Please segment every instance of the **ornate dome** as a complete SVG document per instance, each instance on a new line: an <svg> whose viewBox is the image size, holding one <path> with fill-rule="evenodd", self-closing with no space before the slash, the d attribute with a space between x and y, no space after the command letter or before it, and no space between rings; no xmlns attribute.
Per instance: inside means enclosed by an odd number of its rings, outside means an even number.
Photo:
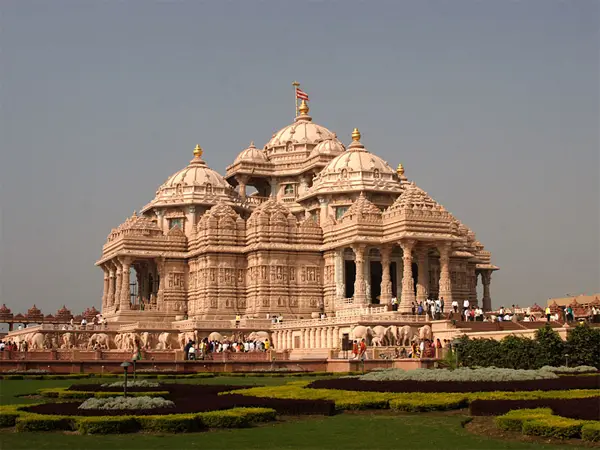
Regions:
<svg viewBox="0 0 600 450"><path fill-rule="evenodd" d="M256 148L253 141L247 149L246 149L241 152L234 160L234 164L241 162L265 164L269 163L268 157L266 155L264 151Z"/></svg>
<svg viewBox="0 0 600 450"><path fill-rule="evenodd" d="M307 104L303 101L299 109L299 114L296 118L294 123L287 126L275 133L265 147L268 150L277 147L287 147L288 143L295 144L302 144L315 145L324 140L336 138L335 134L326 128L312 122L312 117L308 115L309 109Z"/></svg>
<svg viewBox="0 0 600 450"><path fill-rule="evenodd" d="M352 134L353 141L349 146L347 150L329 162L327 166L317 175L311 188L305 198L321 193L331 193L339 191L383 191L395 193L400 193L402 189L397 173L382 158L367 151L360 141L360 132L356 128Z"/></svg>
<svg viewBox="0 0 600 450"><path fill-rule="evenodd" d="M230 184L219 173L208 167L206 163L201 157L203 152L198 144L194 150L194 158L187 167L177 172L166 180L159 188L153 201L143 208L142 213L155 206L168 206L180 204L214 204L221 200L231 202L237 199L238 195Z"/></svg>
<svg viewBox="0 0 600 450"><path fill-rule="evenodd" d="M445 212L444 207L439 204L434 200L423 190L412 181L407 187L404 192L394 203L390 208L390 210L402 209L415 210L425 210Z"/></svg>
<svg viewBox="0 0 600 450"><path fill-rule="evenodd" d="M336 137L324 140L317 144L310 154L311 158L320 154L325 155L338 155L346 150L344 146Z"/></svg>
<svg viewBox="0 0 600 450"><path fill-rule="evenodd" d="M380 222L382 218L382 211L365 197L362 191L358 198L343 215L340 222L348 222L356 219L358 220L375 222L379 221Z"/></svg>

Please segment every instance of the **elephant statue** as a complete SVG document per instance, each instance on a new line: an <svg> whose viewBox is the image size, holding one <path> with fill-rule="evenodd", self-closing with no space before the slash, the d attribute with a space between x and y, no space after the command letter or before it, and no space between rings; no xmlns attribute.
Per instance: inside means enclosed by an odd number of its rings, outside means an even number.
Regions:
<svg viewBox="0 0 600 450"><path fill-rule="evenodd" d="M44 350L45 348L46 341L46 337L44 333L35 332L28 340L28 346L29 350Z"/></svg>
<svg viewBox="0 0 600 450"><path fill-rule="evenodd" d="M93 333L88 341L87 348L92 349L96 344L99 349L105 350L109 350L111 346L111 341L110 336L104 333Z"/></svg>
<svg viewBox="0 0 600 450"><path fill-rule="evenodd" d="M365 339L367 345L371 345L371 340L374 335L373 330L371 327L359 325L353 328L350 333L351 339L356 340L360 340Z"/></svg>
<svg viewBox="0 0 600 450"><path fill-rule="evenodd" d="M154 337L152 333L146 332L142 332L140 335L140 341L141 349L148 350L152 348L153 340Z"/></svg>
<svg viewBox="0 0 600 450"><path fill-rule="evenodd" d="M134 333L121 333L116 335L114 340L116 345L119 350L129 351L133 351L139 348L139 340L138 336Z"/></svg>
<svg viewBox="0 0 600 450"><path fill-rule="evenodd" d="M387 335L386 337L387 329L387 328L380 325L378 325L372 328L374 337L372 339L372 344L375 345L380 346L389 345ZM377 339L378 344L375 344L374 342L375 336Z"/></svg>
<svg viewBox="0 0 600 450"><path fill-rule="evenodd" d="M208 340L211 341L218 341L220 342L224 340L224 336L222 335L218 332L213 332L208 335Z"/></svg>
<svg viewBox="0 0 600 450"><path fill-rule="evenodd" d="M415 335L414 331L411 326L406 325L399 328L397 333L398 339L398 344L404 346L408 346L410 345L412 340Z"/></svg>
<svg viewBox="0 0 600 450"><path fill-rule="evenodd" d="M75 339L74 334L70 332L67 332L62 334L62 344L60 347L64 349L71 349L75 347Z"/></svg>
<svg viewBox="0 0 600 450"><path fill-rule="evenodd" d="M184 349L188 341L191 340L195 342L198 342L197 336L197 332L193 331L191 332L180 332L178 335L178 342L180 349Z"/></svg>
<svg viewBox="0 0 600 450"><path fill-rule="evenodd" d="M383 339L376 335L371 340L371 345L376 346L376 347L383 346Z"/></svg>
<svg viewBox="0 0 600 450"><path fill-rule="evenodd" d="M268 340L270 340L270 336L268 332L264 331L256 331L258 332L253 332L248 335L248 339L251 341L257 341L264 342Z"/></svg>
<svg viewBox="0 0 600 450"><path fill-rule="evenodd" d="M429 325L423 325L425 326L419 328L419 338L422 340L432 340L433 336L431 328Z"/></svg>
<svg viewBox="0 0 600 450"><path fill-rule="evenodd" d="M175 337L171 333L167 332L162 332L158 337L158 343L156 349L159 350L172 350L176 347L177 343Z"/></svg>

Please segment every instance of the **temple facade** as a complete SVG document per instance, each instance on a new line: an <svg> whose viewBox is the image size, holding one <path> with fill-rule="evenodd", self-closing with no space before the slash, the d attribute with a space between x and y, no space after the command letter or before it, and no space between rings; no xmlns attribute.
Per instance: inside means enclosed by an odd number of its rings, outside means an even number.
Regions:
<svg viewBox="0 0 600 450"><path fill-rule="evenodd" d="M335 133L312 121L307 103L302 102L294 122L275 133L261 150L253 144L240 152L223 176L206 165L199 145L193 150L194 157L186 167L169 177L158 189L153 200L110 232L97 265L104 272L102 315L110 322L157 322L247 319L263 319L275 315L292 320L311 319L324 313L329 317L343 317L346 312L391 305L392 297L399 299L398 318L411 314L412 305L430 298L443 298L449 309L452 300L465 301L491 311L490 275L498 268L473 232L406 176L402 164L394 168L363 145L359 130L354 128L347 148ZM477 283L483 283L483 298L477 299ZM280 343L292 345L290 336L278 338ZM327 331L323 331L323 346L328 342Z"/></svg>

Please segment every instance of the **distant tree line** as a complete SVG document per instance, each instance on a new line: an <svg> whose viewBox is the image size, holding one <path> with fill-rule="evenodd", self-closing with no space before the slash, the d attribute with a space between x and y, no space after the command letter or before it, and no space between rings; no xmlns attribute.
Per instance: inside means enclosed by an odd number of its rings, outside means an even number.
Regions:
<svg viewBox="0 0 600 450"><path fill-rule="evenodd" d="M593 328L586 324L576 326L569 331L566 341L563 341L557 332L548 325L537 330L534 339L510 335L501 340L460 338L455 341L454 350L457 354L459 365L467 367L486 367L493 366L501 368L524 369L536 369L546 366L579 366L583 365L592 366L600 369L600 328Z"/></svg>

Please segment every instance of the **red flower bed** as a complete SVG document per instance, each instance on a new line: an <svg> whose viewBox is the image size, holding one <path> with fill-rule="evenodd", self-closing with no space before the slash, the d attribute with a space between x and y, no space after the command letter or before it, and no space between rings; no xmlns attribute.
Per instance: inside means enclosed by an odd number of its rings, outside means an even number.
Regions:
<svg viewBox="0 0 600 450"><path fill-rule="evenodd" d="M164 397L176 403L174 408L161 408L142 410L81 410L77 407L83 402L48 403L24 408L24 410L41 414L83 416L130 415L154 415L192 413L228 409L236 407L262 407L275 409L280 415L302 415L307 414L330 415L335 414L335 402L324 400L299 400L251 397L236 394L216 395L220 392L243 388L238 386L178 384L162 385L158 388L131 388L137 392L166 390L170 394ZM98 385L94 385L94 391L120 392L114 388L102 388ZM74 385L70 389L77 387L79 391L91 385Z"/></svg>
<svg viewBox="0 0 600 450"><path fill-rule="evenodd" d="M471 403L469 409L472 416L495 416L504 414L511 410L539 408L547 407L552 409L555 415L576 419L587 420L600 420L600 397L593 397L589 398L565 399L514 400L476 400Z"/></svg>
<svg viewBox="0 0 600 450"><path fill-rule="evenodd" d="M543 391L577 389L600 389L600 375L592 376L579 376L561 377L557 379L491 382L487 381L475 382L433 381L415 381L411 380L393 381L365 381L355 378L346 378L317 380L309 384L308 388L348 390L353 391L388 392L421 392L426 393L453 392L457 393L464 392L516 391L542 390Z"/></svg>

